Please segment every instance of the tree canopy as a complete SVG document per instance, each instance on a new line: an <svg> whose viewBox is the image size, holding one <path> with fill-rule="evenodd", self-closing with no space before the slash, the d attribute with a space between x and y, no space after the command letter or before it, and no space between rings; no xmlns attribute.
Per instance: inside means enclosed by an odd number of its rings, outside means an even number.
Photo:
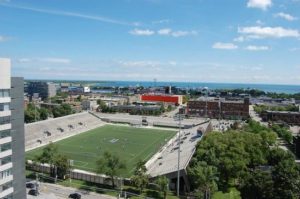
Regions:
<svg viewBox="0 0 300 199"><path fill-rule="evenodd" d="M120 159L120 157L115 154L113 154L109 152L104 152L103 157L102 157L98 160L97 161L97 172L101 174L104 174L110 177L112 182L112 186L115 187L115 177L119 175L121 170L125 169L126 168L126 164Z"/></svg>
<svg viewBox="0 0 300 199"><path fill-rule="evenodd" d="M230 130L224 133L216 132L208 133L197 146L195 154L188 168L188 174L192 184L192 189L199 195L209 192L213 192L217 190L227 191L230 186L234 186L239 189L243 198L249 199L260 198L265 199L278 198L297 198L300 193L299 189L300 185L300 167L296 165L295 160L292 154L276 147L276 134L270 129L254 121L250 120L241 130Z"/></svg>

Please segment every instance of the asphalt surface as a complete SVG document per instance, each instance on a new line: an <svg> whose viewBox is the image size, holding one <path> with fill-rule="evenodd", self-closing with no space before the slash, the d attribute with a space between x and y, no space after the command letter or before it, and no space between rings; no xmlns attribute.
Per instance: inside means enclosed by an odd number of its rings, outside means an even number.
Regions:
<svg viewBox="0 0 300 199"><path fill-rule="evenodd" d="M250 117L254 120L261 123L262 125L267 126L268 126L268 123L267 122L263 122L261 118L259 116L254 110L253 105L250 105L249 110Z"/></svg>
<svg viewBox="0 0 300 199"><path fill-rule="evenodd" d="M40 183L40 187L39 188L40 194L37 196L35 196L27 195L27 199L66 199L72 193L78 193L81 195L81 199L115 199L116 197L109 196L95 193L93 192L89 192L81 190L75 189L76 188L65 187L60 185L45 183ZM28 192L31 189L27 189L27 194Z"/></svg>

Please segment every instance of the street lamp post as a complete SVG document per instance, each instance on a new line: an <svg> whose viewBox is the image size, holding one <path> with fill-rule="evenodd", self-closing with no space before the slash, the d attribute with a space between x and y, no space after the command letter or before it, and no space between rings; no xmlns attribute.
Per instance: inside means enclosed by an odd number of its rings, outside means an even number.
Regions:
<svg viewBox="0 0 300 199"><path fill-rule="evenodd" d="M178 143L178 160L177 175L177 195L179 198L180 193L179 195L180 185L180 153L181 137L181 121L183 120L183 116L179 113L178 115L174 117L174 120L179 122L179 128Z"/></svg>

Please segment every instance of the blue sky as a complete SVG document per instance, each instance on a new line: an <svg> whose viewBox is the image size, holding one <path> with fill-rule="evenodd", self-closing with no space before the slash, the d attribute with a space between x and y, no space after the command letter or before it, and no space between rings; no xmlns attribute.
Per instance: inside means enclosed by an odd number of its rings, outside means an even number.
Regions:
<svg viewBox="0 0 300 199"><path fill-rule="evenodd" d="M12 59L12 71L14 75L32 79L67 79L90 80L126 80L151 81L155 78L159 81L215 82L252 83L300 84L300 0L108 0L0 0L0 57L8 57Z"/></svg>

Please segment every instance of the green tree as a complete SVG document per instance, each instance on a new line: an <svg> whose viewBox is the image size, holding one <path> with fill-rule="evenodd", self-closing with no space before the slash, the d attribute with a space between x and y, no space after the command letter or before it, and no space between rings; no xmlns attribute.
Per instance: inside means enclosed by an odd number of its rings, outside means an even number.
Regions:
<svg viewBox="0 0 300 199"><path fill-rule="evenodd" d="M41 120L45 120L48 119L49 112L48 111L46 108L40 108L39 111L40 118Z"/></svg>
<svg viewBox="0 0 300 199"><path fill-rule="evenodd" d="M253 171L246 174L241 181L240 189L242 194L242 198L249 199L269 199L273 198L273 181L270 172L263 171L258 169Z"/></svg>
<svg viewBox="0 0 300 199"><path fill-rule="evenodd" d="M270 151L268 159L269 160L269 164L272 165L272 176L274 183L274 197L275 199L284 198L292 198L290 199L296 198L300 196L300 168L295 162L294 156L289 152L288 153L285 151L279 148L275 148Z"/></svg>
<svg viewBox="0 0 300 199"><path fill-rule="evenodd" d="M165 199L167 198L167 194L168 190L169 182L168 178L165 176L161 176L157 178L156 183L159 187L160 190L163 195L163 198Z"/></svg>
<svg viewBox="0 0 300 199"><path fill-rule="evenodd" d="M52 113L55 118L58 117L60 117L72 114L73 112L72 107L68 104L63 104L59 106L55 106L52 110Z"/></svg>
<svg viewBox="0 0 300 199"><path fill-rule="evenodd" d="M25 123L30 123L35 122L36 119L38 122L39 118L39 114L33 110L30 110L28 109L24 111L24 117Z"/></svg>
<svg viewBox="0 0 300 199"><path fill-rule="evenodd" d="M37 121L41 120L40 119L40 115L39 108L35 105L33 103L29 103L26 110L24 112L24 119L26 123L31 123Z"/></svg>
<svg viewBox="0 0 300 199"><path fill-rule="evenodd" d="M57 176L62 179L64 179L64 176L70 172L71 168L69 161L69 158L68 160L67 156L61 154L57 154L59 155L56 155L54 161L54 165L57 169Z"/></svg>
<svg viewBox="0 0 300 199"><path fill-rule="evenodd" d="M57 155L58 155L58 147L54 143L50 143L45 147L43 148L42 153L35 158L37 162L44 164L46 163L49 164L50 168L50 174L51 176L55 176L55 169L54 167Z"/></svg>
<svg viewBox="0 0 300 199"><path fill-rule="evenodd" d="M149 181L149 176L147 174L147 169L144 161L139 161L135 169L134 174L131 178L132 181L135 187L138 188L140 193L142 193L144 188L148 185Z"/></svg>
<svg viewBox="0 0 300 199"><path fill-rule="evenodd" d="M126 164L121 160L119 156L116 155L109 152L104 152L104 155L96 162L97 166L97 172L101 174L103 174L103 173L111 178L113 189L115 186L115 177L119 175L121 170L125 169L126 168Z"/></svg>
<svg viewBox="0 0 300 199"><path fill-rule="evenodd" d="M190 168L189 167L188 172L191 179L191 183L193 183L193 187L196 189L196 195L201 196L199 197L205 196L205 198L211 198L214 192L218 190L216 181L218 180L217 175L217 168L212 166L208 166L205 162L199 162L196 167ZM201 194L197 193L197 192L201 192Z"/></svg>

